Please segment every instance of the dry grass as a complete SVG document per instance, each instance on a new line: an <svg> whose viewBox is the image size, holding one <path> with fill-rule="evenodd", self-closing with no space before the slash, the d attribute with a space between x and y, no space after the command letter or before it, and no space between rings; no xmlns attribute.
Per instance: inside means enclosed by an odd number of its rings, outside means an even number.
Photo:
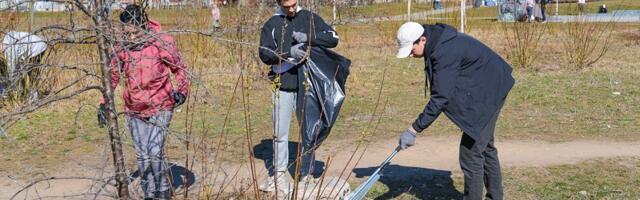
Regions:
<svg viewBox="0 0 640 200"><path fill-rule="evenodd" d="M613 159L604 159L573 164L542 168L540 167L536 168L526 167L506 170L505 177L506 192L512 197L521 197L531 199L635 199L640 198L640 187L638 187L640 175L640 160L637 158L617 158Z"/></svg>
<svg viewBox="0 0 640 200"><path fill-rule="evenodd" d="M567 23L566 28L559 30L557 38L561 38L563 48L563 52L565 52L565 58L570 68L580 70L590 66L600 60L606 53L609 49L611 44L609 40L613 39L612 34L612 30L614 26L614 23L594 23L577 22L573 23Z"/></svg>
<svg viewBox="0 0 640 200"><path fill-rule="evenodd" d="M506 199L635 199L640 198L639 182L640 174L640 158L614 158L612 159L602 159L558 166L544 167L519 167L504 169L503 174L503 185ZM459 199L463 190L463 174L457 173L450 175L445 174L437 174L416 178L415 180L405 181L377 183L367 197L374 199L378 198L383 199L388 195L399 195L393 199L407 200L412 199Z"/></svg>
<svg viewBox="0 0 640 200"><path fill-rule="evenodd" d="M513 68L531 69L532 65L537 59L540 54L541 47L540 49L541 40L547 33L548 30L546 24L530 23L505 23L504 33L507 33L506 36L508 42L506 47L508 52L506 58L511 61Z"/></svg>

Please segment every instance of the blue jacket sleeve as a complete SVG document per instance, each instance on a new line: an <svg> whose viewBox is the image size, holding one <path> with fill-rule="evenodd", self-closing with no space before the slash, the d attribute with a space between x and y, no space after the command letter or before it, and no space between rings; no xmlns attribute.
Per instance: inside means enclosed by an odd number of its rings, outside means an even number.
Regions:
<svg viewBox="0 0 640 200"><path fill-rule="evenodd" d="M435 120L446 107L450 99L453 98L457 77L459 73L459 68L461 63L461 59L458 55L450 53L444 53L434 52L433 57L433 83L431 87L430 99L423 111L417 118L411 126L418 132L421 132L432 124Z"/></svg>

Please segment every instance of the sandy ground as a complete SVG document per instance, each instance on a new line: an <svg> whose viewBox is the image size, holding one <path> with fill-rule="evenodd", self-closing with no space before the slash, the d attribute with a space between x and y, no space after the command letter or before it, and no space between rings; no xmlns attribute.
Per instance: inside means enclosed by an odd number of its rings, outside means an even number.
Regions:
<svg viewBox="0 0 640 200"><path fill-rule="evenodd" d="M507 140L495 142L503 168L534 166L548 166L566 164L571 164L587 160L603 158L624 157L640 157L640 142L626 142L594 141L590 140L559 143L553 143L538 141L521 141ZM394 158L387 174L391 174L396 178L410 176L414 173L460 173L458 155L459 137L430 137L419 137L416 146L401 152ZM389 155L397 144L397 140L387 140L369 144L364 155L356 165L357 160L365 149L361 148L353 154L355 146L348 141L335 141L325 144L317 154L318 166L328 167L327 176L344 178L350 175L358 177L367 177L374 168ZM94 194L102 185L96 181L72 179L73 180L54 180L39 183L25 192L20 193L16 199L36 199L41 196L47 199L93 199L93 196L80 194L87 193ZM78 163L69 164L47 174L28 178L20 177L12 177L8 174L1 174L0 181L0 199L8 199L32 180L47 177L105 177L102 172L111 172L112 169L91 168L87 165L81 168L77 167ZM220 165L220 170L209 175L209 179L217 174L220 178L211 182L222 183L217 185L227 185L225 191L236 192L243 184L245 189L251 177L251 171L248 164L227 164ZM257 179L262 179L266 177L265 162L260 158L255 160ZM202 177L199 170L194 170L196 179ZM105 195L113 192L112 187L106 187ZM325 162L330 155L331 162ZM355 155L350 163L351 154ZM266 151L257 153L270 154ZM94 159L96 163L104 162ZM102 200L108 197L97 198ZM226 181L221 177L227 177Z"/></svg>

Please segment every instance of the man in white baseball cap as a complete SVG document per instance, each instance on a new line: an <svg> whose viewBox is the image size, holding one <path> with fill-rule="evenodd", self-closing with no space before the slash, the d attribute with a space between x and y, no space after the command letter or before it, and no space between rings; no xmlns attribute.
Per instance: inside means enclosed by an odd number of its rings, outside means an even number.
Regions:
<svg viewBox="0 0 640 200"><path fill-rule="evenodd" d="M444 24L424 25L413 22L407 22L400 27L397 34L397 39L399 46L397 57L402 58L409 57L424 58L425 64L426 83L430 90L430 99L425 108L410 127L400 135L399 144L401 149L405 149L415 144L416 134L426 129L443 111L463 132L460 147L459 158L461 167L464 174L464 199L479 200L483 198L483 189L486 185L486 199L503 199L501 172L497 151L494 145L494 131L498 116L509 92L515 82L511 74L512 68L501 57L481 42L463 33L459 33L455 28Z"/></svg>
<svg viewBox="0 0 640 200"><path fill-rule="evenodd" d="M397 34L397 39L399 46L399 50L396 58L403 58L407 57L413 53L414 45L423 35L424 31L424 27L417 23L413 22L409 22L402 25L399 30ZM424 45L415 45L416 48L416 52L424 48Z"/></svg>

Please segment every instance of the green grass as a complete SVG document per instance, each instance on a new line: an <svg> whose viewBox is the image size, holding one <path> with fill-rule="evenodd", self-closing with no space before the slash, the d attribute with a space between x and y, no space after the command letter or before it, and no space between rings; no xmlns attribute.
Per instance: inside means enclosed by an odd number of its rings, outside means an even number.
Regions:
<svg viewBox="0 0 640 200"><path fill-rule="evenodd" d="M504 182L508 192L512 192L510 196L529 196L538 199L640 199L640 160L637 158L632 159L628 158L620 158L618 159L589 161L571 165L565 165L543 168L515 168L506 170Z"/></svg>
<svg viewBox="0 0 640 200"><path fill-rule="evenodd" d="M506 199L631 199L640 199L640 158L617 158L609 159L588 161L572 164L547 167L516 167L503 169L503 185ZM366 198L375 199L460 199L463 188L462 174L445 175L414 174L415 179L405 179L394 181L384 178L374 186L368 194Z"/></svg>
<svg viewBox="0 0 640 200"><path fill-rule="evenodd" d="M616 10L635 10L640 9L640 2L632 0L606 0L600 1L588 2L585 11L588 13L598 13L599 8L602 4L606 4L609 12ZM566 3L564 4L559 4L559 15L577 15L578 13L577 3ZM548 4L547 9L548 14L555 14L555 4Z"/></svg>
<svg viewBox="0 0 640 200"><path fill-rule="evenodd" d="M367 17L390 16L407 14L407 6L406 2L404 3L393 3L375 4L371 4L366 6L352 7L338 7L338 18L342 18L355 16L360 17ZM432 5L422 4L418 4L416 3L412 5L412 12L419 12L427 10L432 9ZM328 7L320 10L320 14L323 16L332 16L332 8Z"/></svg>
<svg viewBox="0 0 640 200"><path fill-rule="evenodd" d="M338 9L338 19L388 16L407 15L407 5L405 1L404 3L392 3L374 4L366 6L354 7L353 8L347 7ZM601 0L587 3L586 13L597 13L599 8L602 4L606 4L610 12L617 10L635 10L640 9L640 1L628 0ZM478 20L496 19L498 14L497 7L481 7L467 10L466 14L469 20L475 21ZM560 3L558 6L558 15L578 15L577 3ZM416 13L434 10L431 3L412 3L411 13ZM459 16L459 11L446 14L438 14L431 17L436 18L454 18ZM328 21L332 15L332 8L325 8L320 10L321 15ZM547 6L547 15L554 15L556 11L556 3L549 3ZM459 2L449 2L445 1L442 5L446 8L455 7L460 7ZM472 5L466 5L470 7Z"/></svg>

